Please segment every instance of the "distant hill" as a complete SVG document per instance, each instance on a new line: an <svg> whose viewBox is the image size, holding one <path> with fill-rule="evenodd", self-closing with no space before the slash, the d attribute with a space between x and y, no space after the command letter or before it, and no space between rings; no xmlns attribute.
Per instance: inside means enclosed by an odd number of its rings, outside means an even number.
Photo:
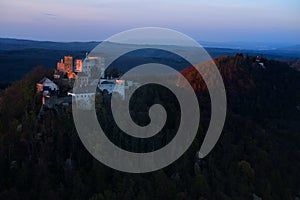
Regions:
<svg viewBox="0 0 300 200"><path fill-rule="evenodd" d="M63 42L37 41L16 39L4 38L0 38L0 68L2 72L0 75L0 83L5 85L10 82L13 82L22 78L27 73L37 66L40 65L50 68L55 68L57 62L65 55L70 55L76 58L84 58L86 52L89 52L100 43L95 41L87 42ZM215 58L227 55L232 56L239 52L253 56L262 55L268 58L283 61L293 62L300 59L299 45L290 47L271 50L259 50L237 49L233 46L235 48L225 48L207 47L205 48L212 58ZM130 59L122 63L122 68L131 65L133 59ZM214 46L213 43L204 43L204 46ZM182 68L176 67L177 70L180 70L187 66L180 66Z"/></svg>
<svg viewBox="0 0 300 200"><path fill-rule="evenodd" d="M278 48L278 50L293 51L295 51L300 52L300 43L299 45L295 45L286 47Z"/></svg>
<svg viewBox="0 0 300 200"><path fill-rule="evenodd" d="M34 49L32 48L39 49L57 50L74 51L85 51L89 52L90 51L101 42L90 41L92 42L62 42L42 41L24 40L20 39L0 38L0 50L4 50L7 51L11 50L15 50Z"/></svg>
<svg viewBox="0 0 300 200"><path fill-rule="evenodd" d="M262 50L269 50L283 48L287 46L287 44L282 43L278 43L260 42L253 42L237 41L219 42L215 42L199 41L199 43L203 46L207 47L222 48L240 49Z"/></svg>
<svg viewBox="0 0 300 200"><path fill-rule="evenodd" d="M31 71L35 67L40 65L49 68L55 68L57 62L66 55L71 55L76 58L83 58L86 52L90 52L90 51L101 42L61 42L41 41L37 41L16 39L4 38L0 38L0 68L3 73L0 74L0 84L6 85L8 82L12 82L21 79L23 75Z"/></svg>
<svg viewBox="0 0 300 200"><path fill-rule="evenodd" d="M0 68L2 72L0 75L0 83L7 82L12 82L20 79L27 73L31 71L34 67L39 66L43 66L49 68L56 68L56 62L60 60L65 55L72 55L73 57L84 58L86 51L77 51L55 50L43 49L29 48L31 49L16 50L6 51L0 50Z"/></svg>

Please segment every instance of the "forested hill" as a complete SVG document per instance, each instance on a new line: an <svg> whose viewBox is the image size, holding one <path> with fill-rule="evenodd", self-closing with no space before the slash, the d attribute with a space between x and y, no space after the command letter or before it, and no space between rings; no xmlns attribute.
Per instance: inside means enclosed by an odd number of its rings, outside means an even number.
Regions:
<svg viewBox="0 0 300 200"><path fill-rule="evenodd" d="M217 66L223 78L228 98L229 108L234 111L239 113L249 115L249 114L258 119L262 119L265 117L281 117L285 119L289 119L293 117L299 117L299 112L297 109L300 103L300 95L298 91L300 91L300 73L294 68L290 68L287 63L267 59L263 57L244 56L243 54L236 54L236 56L225 56L214 59L214 62ZM190 67L183 70L182 73L192 84L194 90L202 94L206 90L206 85L198 72L194 68ZM210 62L200 63L201 66L208 67L212 63Z"/></svg>
<svg viewBox="0 0 300 200"><path fill-rule="evenodd" d="M225 125L220 139L210 154L201 161L195 158L205 133L206 123L210 117L208 108L201 109L201 123L197 136L188 151L174 163L162 170L145 174L131 174L119 172L102 165L89 154L83 146L76 132L72 118L71 107L60 107L46 111L39 117L41 95L35 94L35 82L45 75L51 76L48 70L40 68L32 72L8 88L0 96L0 199L55 199L91 199L95 200L112 199L231 199L239 200L251 199L255 196L265 199L294 199L300 195L300 129L299 125L300 115L300 72L290 68L286 63L260 58L258 62L256 57L239 55L221 57L214 60L218 67L224 80L227 94L228 108ZM133 100L132 117L136 119L144 116L148 116L147 109L139 109L144 107L142 101L151 102L155 99L161 99L172 113L171 118L180 112L173 107L176 103L173 97L162 91L154 89L142 91L145 95ZM109 98L99 95L96 99L96 107L98 116L105 116L105 128L114 141L118 139L119 130L113 126L113 121L107 105ZM205 85L200 77L193 68L187 68L181 72L192 84L198 95L202 106L206 106L209 101ZM135 142L128 146L127 140L122 142L127 149L136 147ZM172 132L174 124L169 123L170 129L166 133ZM164 143L167 138L163 136L158 142Z"/></svg>

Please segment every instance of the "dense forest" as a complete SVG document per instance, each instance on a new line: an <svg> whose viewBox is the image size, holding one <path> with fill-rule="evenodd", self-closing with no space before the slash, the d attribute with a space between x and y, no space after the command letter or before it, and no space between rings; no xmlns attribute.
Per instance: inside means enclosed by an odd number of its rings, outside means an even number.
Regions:
<svg viewBox="0 0 300 200"><path fill-rule="evenodd" d="M210 117L210 102L205 83L193 67L184 69L181 73L187 78L198 95L201 112L200 128L193 143L184 155L168 167L154 172L143 174L133 174L116 171L102 164L91 156L80 141L73 122L71 106L58 107L54 109L46 109L41 114L41 95L36 92L35 83L45 76L51 76L51 70L39 67L6 89L0 96L0 199L89 199L94 200L117 199L252 199L293 199L300 198L300 94L300 72L290 68L287 63L259 58L238 54L234 56L226 56L214 59L223 77L227 94L228 108L226 120L221 137L215 147L209 155L202 159L196 157L206 131ZM141 88L131 101L131 114L138 124L148 124L147 109L154 103L162 103L168 112L167 124L164 133L152 139L157 149L170 141L176 131L179 112L178 103L172 94L164 88L157 86ZM109 107L110 96L98 94L96 98L96 110L109 138L116 144L125 149L134 150L137 144L144 144L145 151L149 150L145 142L126 137L120 138L121 131L115 126Z"/></svg>

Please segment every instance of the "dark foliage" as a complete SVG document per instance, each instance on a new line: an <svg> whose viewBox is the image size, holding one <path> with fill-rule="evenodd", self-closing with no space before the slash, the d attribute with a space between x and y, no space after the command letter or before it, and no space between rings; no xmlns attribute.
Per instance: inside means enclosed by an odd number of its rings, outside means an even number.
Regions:
<svg viewBox="0 0 300 200"><path fill-rule="evenodd" d="M198 134L188 151L179 159L168 167L155 172L144 174L130 174L116 171L101 164L88 153L82 144L76 132L72 118L71 107L63 107L44 111L43 115L39 115L41 97L35 93L35 83L48 72L42 69L36 70L8 88L1 94L0 117L0 199L91 199L95 200L104 199L253 199L253 194L266 199L291 199L299 195L300 189L300 145L300 109L300 73L288 67L286 63L263 59L265 68L261 67L257 62L255 57L247 57L240 54L235 56L214 59L224 79L228 101L228 111L225 126L220 139L211 153L199 162L195 162L195 154L199 150L209 119L209 99L200 76L191 68L187 69L182 72L193 85L199 96L202 118ZM172 114L172 120L176 121L177 105L172 95L167 95L168 91L153 88L140 91L146 99L133 99L133 116L137 123L147 123L147 109L152 102L169 102L169 110ZM115 128L107 104L109 97L99 95L96 99L96 107L98 116L106 116L106 128L113 139L117 140L119 130ZM134 142L126 144L126 140L120 145L129 149L136 146ZM164 136L161 142L166 144L168 136ZM170 123L168 129L177 129Z"/></svg>

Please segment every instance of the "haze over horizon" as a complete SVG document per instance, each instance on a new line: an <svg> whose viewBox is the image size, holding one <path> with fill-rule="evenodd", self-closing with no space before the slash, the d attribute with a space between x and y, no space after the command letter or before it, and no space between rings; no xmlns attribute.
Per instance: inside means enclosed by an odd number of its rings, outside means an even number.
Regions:
<svg viewBox="0 0 300 200"><path fill-rule="evenodd" d="M198 41L221 42L228 42L232 41L286 44L299 44L300 38L300 2L296 0L281 1L279 0L272 1L264 0L245 1L231 0L227 1L223 0L201 1L192 0L188 1L170 0L155 1L135 0L126 1L116 0L105 0L101 1L93 0L86 2L65 0L67 1L49 0L41 2L36 0L30 0L26 1L18 0L5 0L0 3L0 22L1 28L0 33L0 37L5 38L14 38L47 41L69 42L72 41L100 41L107 38L113 34L133 28L149 26L171 28L186 34Z"/></svg>

